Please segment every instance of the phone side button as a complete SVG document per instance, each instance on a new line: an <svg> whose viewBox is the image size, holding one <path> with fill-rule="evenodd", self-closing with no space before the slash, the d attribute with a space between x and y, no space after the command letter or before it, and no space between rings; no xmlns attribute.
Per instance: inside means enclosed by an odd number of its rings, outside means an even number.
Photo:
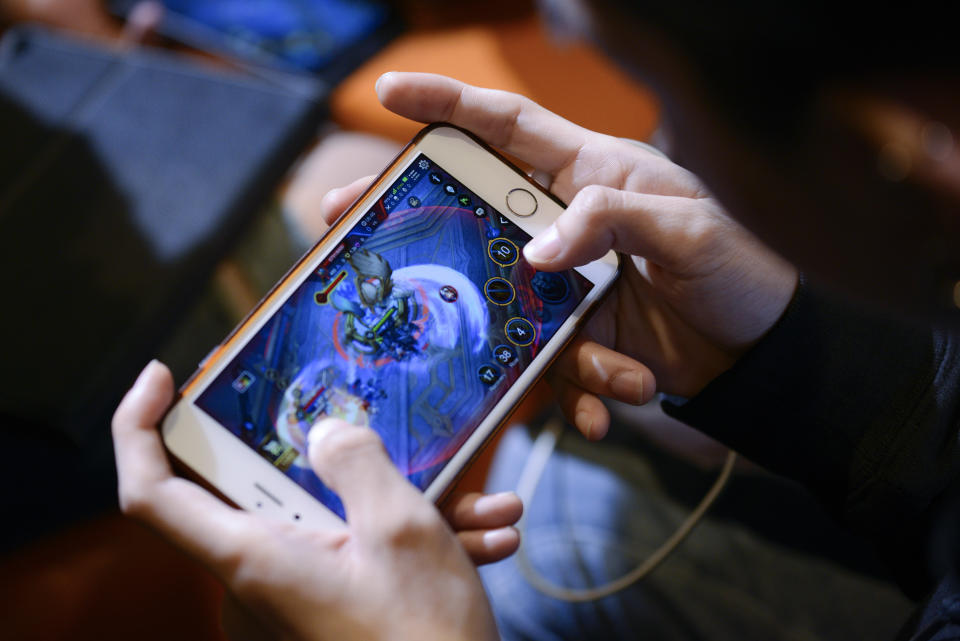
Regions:
<svg viewBox="0 0 960 641"><path fill-rule="evenodd" d="M211 349L198 364L198 369L202 370L221 347L219 343Z"/></svg>

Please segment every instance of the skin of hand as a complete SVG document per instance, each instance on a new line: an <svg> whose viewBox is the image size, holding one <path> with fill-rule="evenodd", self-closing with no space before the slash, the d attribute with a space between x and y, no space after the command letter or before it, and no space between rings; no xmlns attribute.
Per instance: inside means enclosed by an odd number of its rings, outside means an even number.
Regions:
<svg viewBox="0 0 960 641"><path fill-rule="evenodd" d="M589 438L601 438L609 427L609 416L600 395L635 404L646 402L658 391L690 397L731 366L777 322L793 296L798 282L797 270L731 219L692 173L632 142L583 129L517 94L475 87L434 74L389 72L378 79L377 92L382 105L398 114L422 122L444 121L461 127L552 178L550 190L570 206L554 225L525 246L524 255L534 267L548 271L564 270L600 257L611 249L621 253L622 273L614 291L553 367L549 378L565 414ZM329 222L370 183L367 177L328 194L322 207Z"/></svg>
<svg viewBox="0 0 960 641"><path fill-rule="evenodd" d="M459 542L439 511L396 470L375 431L332 419L317 424L309 435L309 460L323 481L341 496L348 519L343 527L320 529L272 519L230 507L199 486L172 473L157 427L175 394L168 368L154 361L145 368L116 411L112 424L119 483L120 504L125 513L148 524L207 566L264 628L285 639L497 639L496 627L477 574L470 560L493 561L514 552L518 544L517 533L510 525L520 517L520 504L514 495L468 495L453 501L446 515L459 534Z"/></svg>

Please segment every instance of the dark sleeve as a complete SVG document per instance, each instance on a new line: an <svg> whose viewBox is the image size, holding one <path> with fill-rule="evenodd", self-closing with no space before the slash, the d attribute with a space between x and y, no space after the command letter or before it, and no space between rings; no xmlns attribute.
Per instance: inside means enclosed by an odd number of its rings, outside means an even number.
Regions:
<svg viewBox="0 0 960 641"><path fill-rule="evenodd" d="M957 336L953 332L915 325L872 314L802 284L786 313L769 334L734 366L685 403L664 402L667 413L703 431L774 472L802 482L833 514L874 543L908 593L917 597L930 589L941 573L929 568L931 530L943 509L943 501L960 470L958 439L958 400L960 385Z"/></svg>

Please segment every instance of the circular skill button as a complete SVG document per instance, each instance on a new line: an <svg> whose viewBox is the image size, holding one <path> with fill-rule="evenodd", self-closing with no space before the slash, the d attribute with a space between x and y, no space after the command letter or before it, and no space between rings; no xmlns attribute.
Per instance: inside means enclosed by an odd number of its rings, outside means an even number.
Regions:
<svg viewBox="0 0 960 641"><path fill-rule="evenodd" d="M446 184L443 189L446 193L450 195L454 195L456 192L456 188L451 184Z"/></svg>
<svg viewBox="0 0 960 641"><path fill-rule="evenodd" d="M519 248L512 241L502 238L497 238L489 242L488 247L488 253L491 259L497 264L505 267L512 265L517 262L519 255Z"/></svg>
<svg viewBox="0 0 960 641"><path fill-rule="evenodd" d="M551 304L559 304L565 301L568 297L570 292L569 286L563 275L553 272L537 272L531 280L530 285L535 294L542 300Z"/></svg>
<svg viewBox="0 0 960 641"><path fill-rule="evenodd" d="M493 354L498 363L504 366L511 366L516 363L517 359L516 351L510 346L501 344L497 346L493 351Z"/></svg>
<svg viewBox="0 0 960 641"><path fill-rule="evenodd" d="M520 317L515 317L508 320L505 326L505 332L508 340L518 346L522 347L529 346L534 340L536 336L536 332L532 323L527 319Z"/></svg>
<svg viewBox="0 0 960 641"><path fill-rule="evenodd" d="M486 216L487 212L486 207L479 205L474 208L474 213L477 218L482 218Z"/></svg>
<svg viewBox="0 0 960 641"><path fill-rule="evenodd" d="M441 176L435 172L431 172L429 175L429 179L431 183L436 184L440 184L442 181Z"/></svg>
<svg viewBox="0 0 960 641"><path fill-rule="evenodd" d="M509 305L515 298L515 290L512 284L505 279L498 277L488 279L484 286L484 293L488 300L496 305L503 306Z"/></svg>
<svg viewBox="0 0 960 641"><path fill-rule="evenodd" d="M468 209L471 205L471 199L466 194L462 194L458 196L458 203L463 207Z"/></svg>
<svg viewBox="0 0 960 641"><path fill-rule="evenodd" d="M497 383L502 376L501 372L495 367L491 365L483 365L478 368L477 373L479 380L486 386L491 387Z"/></svg>

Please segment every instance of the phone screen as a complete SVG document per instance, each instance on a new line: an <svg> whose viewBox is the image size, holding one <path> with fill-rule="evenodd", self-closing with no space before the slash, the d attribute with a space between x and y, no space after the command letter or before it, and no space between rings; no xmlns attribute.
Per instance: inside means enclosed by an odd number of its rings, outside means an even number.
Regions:
<svg viewBox="0 0 960 641"><path fill-rule="evenodd" d="M344 513L338 497L321 483L307 461L307 435L313 424L330 415L377 430L395 464L421 491L427 487L592 288L592 284L573 270L559 273L537 272L524 260L521 249L530 237L443 169L421 153L294 291L196 400L196 405L340 516Z"/></svg>

